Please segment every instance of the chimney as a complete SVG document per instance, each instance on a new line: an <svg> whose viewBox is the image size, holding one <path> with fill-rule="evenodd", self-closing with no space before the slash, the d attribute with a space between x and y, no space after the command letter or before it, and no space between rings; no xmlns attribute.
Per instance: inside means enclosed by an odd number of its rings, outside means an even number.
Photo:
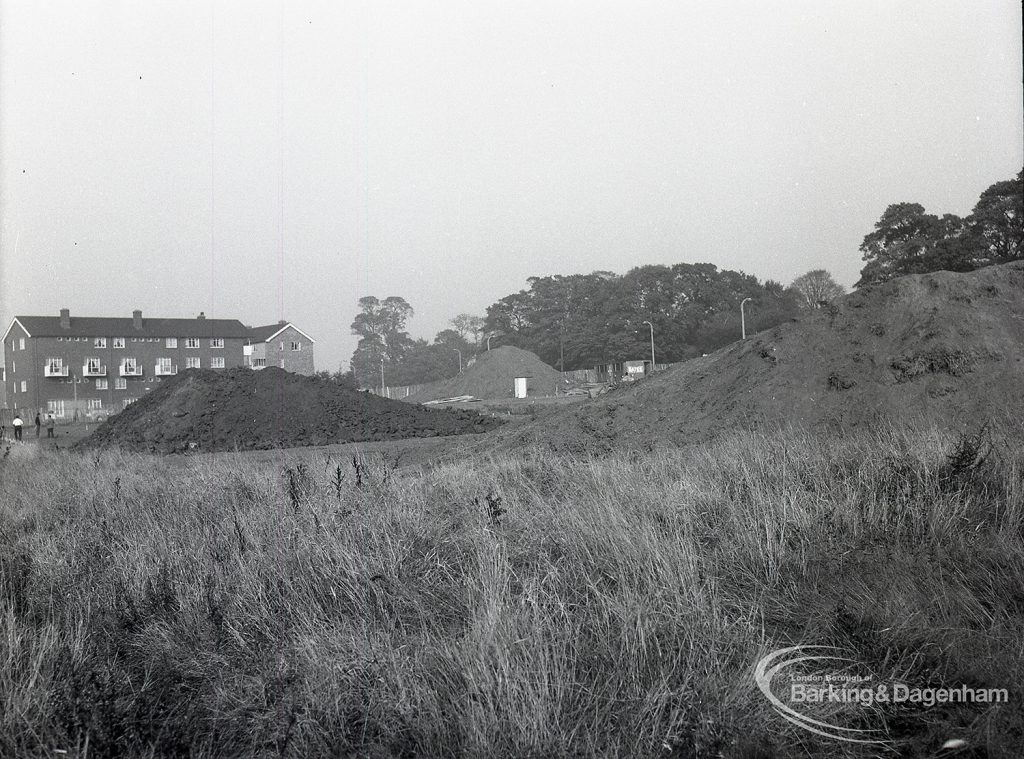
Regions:
<svg viewBox="0 0 1024 759"><path fill-rule="evenodd" d="M205 313L201 311L197 317L198 320L205 320Z"/></svg>
<svg viewBox="0 0 1024 759"><path fill-rule="evenodd" d="M136 330L141 330L143 325L142 322L142 310L133 310L133 328Z"/></svg>
<svg viewBox="0 0 1024 759"><path fill-rule="evenodd" d="M283 320L279 320L278 323L279 326L283 326L287 324L287 321Z"/></svg>
<svg viewBox="0 0 1024 759"><path fill-rule="evenodd" d="M60 325L62 329L70 329L70 314L69 309L65 308L60 310Z"/></svg>

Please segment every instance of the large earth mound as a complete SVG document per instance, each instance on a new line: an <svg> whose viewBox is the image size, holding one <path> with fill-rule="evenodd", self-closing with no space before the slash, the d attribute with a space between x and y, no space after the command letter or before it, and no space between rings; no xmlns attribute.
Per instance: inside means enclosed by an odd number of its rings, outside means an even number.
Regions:
<svg viewBox="0 0 1024 759"><path fill-rule="evenodd" d="M658 376L520 427L498 433L494 448L534 442L559 450L599 453L617 449L640 449L705 441L739 428L779 429L790 425L815 430L842 430L862 425L919 420L960 427L992 420L1024 433L1024 261L963 274L944 272L906 276L878 286L864 288L802 318L732 344L711 355L681 364Z"/></svg>
<svg viewBox="0 0 1024 759"><path fill-rule="evenodd" d="M514 378L526 376L528 396L546 396L555 395L563 380L560 372L546 364L531 352L510 346L503 346L482 353L458 376L428 385L404 400L416 403L468 395L482 399L513 398Z"/></svg>
<svg viewBox="0 0 1024 759"><path fill-rule="evenodd" d="M157 452L246 450L384 440L484 432L498 426L500 421L471 412L421 408L338 386L330 381L295 374L273 367L258 371L240 368L225 371L188 370L168 380L101 426L80 446L114 446L137 451Z"/></svg>

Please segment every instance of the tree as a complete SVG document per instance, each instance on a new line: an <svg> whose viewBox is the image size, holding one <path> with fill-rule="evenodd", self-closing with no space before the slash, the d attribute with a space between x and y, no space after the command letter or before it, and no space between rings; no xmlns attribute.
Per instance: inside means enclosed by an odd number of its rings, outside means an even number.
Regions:
<svg viewBox="0 0 1024 759"><path fill-rule="evenodd" d="M485 320L481 317L463 313L458 315L449 322L463 339L467 339L469 335L473 335L473 343L479 346L481 336L484 330Z"/></svg>
<svg viewBox="0 0 1024 759"><path fill-rule="evenodd" d="M359 300L360 311L356 316L351 326L352 333L361 337L350 362L351 369L358 384L365 387L380 386L380 368L382 358L387 369L389 364L397 364L414 343L405 330L406 322L414 313L412 307L401 297L391 296L382 301L373 296L365 296Z"/></svg>
<svg viewBox="0 0 1024 759"><path fill-rule="evenodd" d="M835 281L830 273L823 269L817 269L808 272L798 277L791 283L790 287L797 295L801 308L808 309L818 308L821 304L829 302L845 294L845 289Z"/></svg>
<svg viewBox="0 0 1024 759"><path fill-rule="evenodd" d="M883 282L919 268L917 264L926 256L935 234L938 218L927 213L921 204L904 202L889 205L875 226L875 231L866 235L860 247L866 263L861 272L861 276L855 287Z"/></svg>
<svg viewBox="0 0 1024 759"><path fill-rule="evenodd" d="M412 307L401 297L391 296L382 301L373 296L367 296L359 299L360 312L355 318L351 326L352 333L361 337L360 343L364 341L379 343L387 360L398 360L412 342L405 330L407 320L414 314Z"/></svg>
<svg viewBox="0 0 1024 759"><path fill-rule="evenodd" d="M1024 168L1014 179L995 183L982 193L970 216L966 220L967 226L978 241L980 265L1018 260L1024 257Z"/></svg>

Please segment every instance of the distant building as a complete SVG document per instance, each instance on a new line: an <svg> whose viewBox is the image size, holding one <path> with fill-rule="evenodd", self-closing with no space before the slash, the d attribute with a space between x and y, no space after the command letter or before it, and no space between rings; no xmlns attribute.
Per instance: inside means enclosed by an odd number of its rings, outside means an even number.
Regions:
<svg viewBox="0 0 1024 759"><path fill-rule="evenodd" d="M297 374L311 375L315 372L314 359L314 340L289 322L281 321L273 325L250 328L248 338L244 347L244 364L253 369L262 369L268 366L275 366Z"/></svg>
<svg viewBox="0 0 1024 759"><path fill-rule="evenodd" d="M54 414L57 419L96 418L120 411L166 378L188 368L221 369L250 365L247 349L253 347L254 330L233 319L206 319L204 313L193 319L167 318L143 318L142 311L134 311L131 318L103 317L72 317L68 309L62 309L59 316L16 316L4 337L4 366L3 389L8 405L7 419L16 412L33 417L37 412ZM308 359L312 367L311 339Z"/></svg>

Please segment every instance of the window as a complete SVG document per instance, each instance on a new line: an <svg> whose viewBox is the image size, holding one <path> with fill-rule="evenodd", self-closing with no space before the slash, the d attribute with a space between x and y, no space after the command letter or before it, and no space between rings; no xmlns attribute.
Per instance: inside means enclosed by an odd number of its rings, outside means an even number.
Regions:
<svg viewBox="0 0 1024 759"><path fill-rule="evenodd" d="M47 414L51 414L57 418L63 418L65 415L65 404L64 400L47 400Z"/></svg>
<svg viewBox="0 0 1024 759"><path fill-rule="evenodd" d="M280 351L284 351L284 343L282 340L279 344L279 349Z"/></svg>
<svg viewBox="0 0 1024 759"><path fill-rule="evenodd" d="M199 357L188 357L185 359L186 363L186 369L201 368L200 359Z"/></svg>
<svg viewBox="0 0 1024 759"><path fill-rule="evenodd" d="M119 378L115 378L115 390L127 390L127 382L125 378L117 377Z"/></svg>
<svg viewBox="0 0 1024 759"><path fill-rule="evenodd" d="M290 351L301 351L301 341L290 341Z"/></svg>
<svg viewBox="0 0 1024 759"><path fill-rule="evenodd" d="M23 338L25 337L19 338L19 349L24 351L25 347L25 338Z"/></svg>
<svg viewBox="0 0 1024 759"><path fill-rule="evenodd" d="M253 358L253 366L256 368L262 368L266 366L266 358Z"/></svg>
<svg viewBox="0 0 1024 759"><path fill-rule="evenodd" d="M165 347L170 348L177 348L177 338L169 337L165 341Z"/></svg>
<svg viewBox="0 0 1024 759"><path fill-rule="evenodd" d="M185 338L185 349L198 349L200 346L200 342L199 338Z"/></svg>
<svg viewBox="0 0 1024 759"><path fill-rule="evenodd" d="M85 370L87 375L105 374L104 367L102 366L101 359L94 357L88 357L86 360L86 365Z"/></svg>
<svg viewBox="0 0 1024 759"><path fill-rule="evenodd" d="M210 341L210 347L213 348L220 348L220 349L224 348L224 340L221 338L212 338Z"/></svg>
<svg viewBox="0 0 1024 759"><path fill-rule="evenodd" d="M115 337L111 339L113 342L112 347L115 349L125 349L125 337Z"/></svg>
<svg viewBox="0 0 1024 759"><path fill-rule="evenodd" d="M127 398L122 400L122 408L126 408L132 404L132 403L136 402L137 398Z"/></svg>
<svg viewBox="0 0 1024 759"><path fill-rule="evenodd" d="M94 338L93 345L96 348L107 348L107 341L105 337L98 337Z"/></svg>
<svg viewBox="0 0 1024 759"><path fill-rule="evenodd" d="M89 399L87 402L87 410L102 410L102 399Z"/></svg>
<svg viewBox="0 0 1024 759"><path fill-rule="evenodd" d="M163 370L170 371L172 367L170 358L158 358L158 368L163 371Z"/></svg>
<svg viewBox="0 0 1024 759"><path fill-rule="evenodd" d="M20 384L20 391L23 393L27 392L27 381L22 380Z"/></svg>
<svg viewBox="0 0 1024 759"><path fill-rule="evenodd" d="M225 360L223 356L218 356L216 357L212 357L211 362L211 368L216 369L223 369L225 366Z"/></svg>
<svg viewBox="0 0 1024 759"><path fill-rule="evenodd" d="M125 376L141 376L141 371L140 366L134 357L132 357L123 359L121 366L121 374Z"/></svg>
<svg viewBox="0 0 1024 759"><path fill-rule="evenodd" d="M95 386L97 390L108 390L108 380L103 378L97 378L95 381Z"/></svg>
<svg viewBox="0 0 1024 759"><path fill-rule="evenodd" d="M68 374L63 365L63 359L59 357L51 357L46 359L46 363L44 369L44 376L51 377L66 377Z"/></svg>

